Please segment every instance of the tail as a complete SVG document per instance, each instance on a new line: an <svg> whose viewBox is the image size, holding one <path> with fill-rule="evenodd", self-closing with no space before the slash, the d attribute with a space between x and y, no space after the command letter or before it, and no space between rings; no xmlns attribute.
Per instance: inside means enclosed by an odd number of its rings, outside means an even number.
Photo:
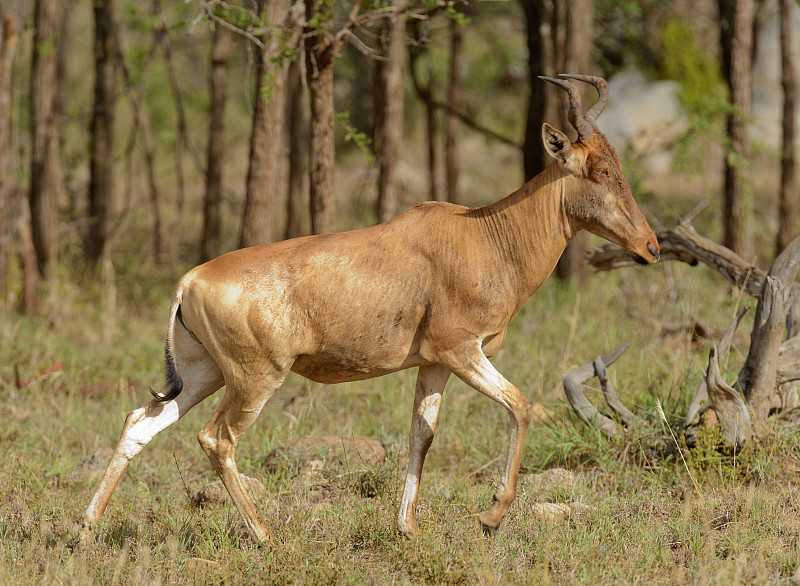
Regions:
<svg viewBox="0 0 800 586"><path fill-rule="evenodd" d="M180 288L174 298L170 312L170 317L165 346L165 376L166 382L162 393L157 393L151 387L150 392L155 399L160 402L167 402L176 398L181 392L183 388L183 382L177 371L172 350L176 320L182 322L180 313L181 293Z"/></svg>

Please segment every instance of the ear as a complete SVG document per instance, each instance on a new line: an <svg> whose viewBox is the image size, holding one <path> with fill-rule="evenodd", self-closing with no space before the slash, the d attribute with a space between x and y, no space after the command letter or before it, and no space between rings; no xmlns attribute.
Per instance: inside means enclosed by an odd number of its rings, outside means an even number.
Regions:
<svg viewBox="0 0 800 586"><path fill-rule="evenodd" d="M571 151L571 147L569 139L564 133L548 124L544 123L542 129L542 137L545 149L561 166L572 174L576 174L578 163L575 156Z"/></svg>

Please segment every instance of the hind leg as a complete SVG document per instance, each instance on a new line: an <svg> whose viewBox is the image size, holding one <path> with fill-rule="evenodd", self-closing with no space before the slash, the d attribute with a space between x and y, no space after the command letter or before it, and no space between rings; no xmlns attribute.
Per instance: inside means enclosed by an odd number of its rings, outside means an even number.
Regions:
<svg viewBox="0 0 800 586"><path fill-rule="evenodd" d="M438 365L420 366L418 373L409 439L409 458L406 477L397 520L398 531L407 537L412 537L418 533L416 518L416 506L425 457L434 437L435 429L443 391L450 374L450 370Z"/></svg>
<svg viewBox="0 0 800 586"><path fill-rule="evenodd" d="M182 340L176 331L176 342L184 342L176 348L176 360L183 379L183 390L176 398L166 402L155 400L140 408L128 413L118 443L97 490L94 494L84 515L80 539L83 544L88 545L91 541L93 528L102 516L121 477L131 460L159 433L174 423L193 407L219 389L224 381L218 366L201 345L188 339Z"/></svg>
<svg viewBox="0 0 800 586"><path fill-rule="evenodd" d="M241 480L235 460L235 451L239 440L244 433L256 420L264 405L274 392L282 383L290 368L286 368L267 376L249 377L236 381L226 381L226 395L215 413L198 435L198 440L228 492L244 521L250 535L256 542L261 543L271 540L266 527L260 520L254 503Z"/></svg>

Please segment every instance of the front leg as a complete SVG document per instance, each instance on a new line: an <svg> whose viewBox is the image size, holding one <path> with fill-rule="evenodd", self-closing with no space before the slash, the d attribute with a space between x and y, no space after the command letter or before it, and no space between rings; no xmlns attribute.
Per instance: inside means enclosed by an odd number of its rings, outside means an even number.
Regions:
<svg viewBox="0 0 800 586"><path fill-rule="evenodd" d="M445 362L452 372L469 385L505 407L510 417L509 441L505 466L490 508L478 517L485 536L493 536L507 512L516 495L517 483L523 448L525 433L530 422L530 405L526 397L497 371L482 352L479 343L467 345L448 355Z"/></svg>
<svg viewBox="0 0 800 586"><path fill-rule="evenodd" d="M443 391L450 374L450 370L438 365L420 366L416 386L409 442L409 458L405 483L398 515L398 531L407 537L411 537L419 533L415 516L419 488L425 457L433 439Z"/></svg>

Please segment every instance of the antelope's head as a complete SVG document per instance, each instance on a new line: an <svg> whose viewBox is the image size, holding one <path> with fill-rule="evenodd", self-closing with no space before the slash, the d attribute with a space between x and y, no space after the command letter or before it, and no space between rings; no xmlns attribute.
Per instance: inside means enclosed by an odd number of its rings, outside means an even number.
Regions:
<svg viewBox="0 0 800 586"><path fill-rule="evenodd" d="M598 100L584 115L580 115L580 97L574 84L567 80L545 77L540 78L560 87L568 92L570 101L568 119L578 133L578 141L572 144L564 133L545 123L542 130L544 144L547 151L576 181L571 189L567 189L566 209L574 231L585 229L625 248L642 264L657 262L660 257L659 246L656 238L634 199L629 186L622 172L619 158L603 133L599 131L595 121L607 102L608 90L606 82L601 77L567 74L561 74L561 78L571 78L592 84L598 90Z"/></svg>

